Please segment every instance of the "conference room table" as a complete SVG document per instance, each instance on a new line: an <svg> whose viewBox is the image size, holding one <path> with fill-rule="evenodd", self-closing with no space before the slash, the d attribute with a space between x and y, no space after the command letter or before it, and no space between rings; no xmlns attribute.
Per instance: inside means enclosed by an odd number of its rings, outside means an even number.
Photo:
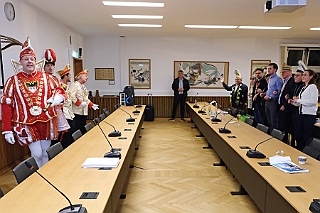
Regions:
<svg viewBox="0 0 320 213"><path fill-rule="evenodd" d="M277 151L285 153L279 156L290 156L293 163L298 165L298 156L306 156L307 160L306 164L300 166L311 171L307 173L298 173L292 174L286 173L275 167L271 166L260 166L258 162L269 162L269 159L248 158L246 154L248 150L239 147L247 146L254 150L256 145L264 140L271 138L271 136L259 130L244 122L240 122L239 126L235 117L233 120L231 115L217 115L223 122L212 122L208 111L203 114L197 112L205 105L209 103L198 103L199 108L193 108L193 104L187 103L187 111L191 119L219 156L221 160L220 164L226 166L238 181L240 184L240 193L246 191L262 212L269 213L310 212L309 207L311 202L315 199L320 198L320 162L288 145L274 138L271 139L259 145L257 149L268 157L275 156ZM296 189L297 185L306 191L304 192L290 192L285 186L292 186ZM219 133L219 128L223 128L228 121L232 121L226 125L227 129L231 130L230 134Z"/></svg>
<svg viewBox="0 0 320 213"><path fill-rule="evenodd" d="M87 158L96 157L102 157L106 152L110 151L110 146L98 126L94 127L38 170L47 179L67 196L71 200L72 204L82 204L87 210L87 212L95 213L106 212L111 213L116 211L119 199L125 184L130 165L132 164L135 150L138 146L140 130L144 119L144 113L145 105L137 109L142 113L136 114L131 113L136 109L131 106L121 106L121 108L129 113L136 121L129 123L125 120L130 116L119 109L112 113L104 120L113 125L122 133L121 139L114 137L108 138L114 148L122 148L121 153L122 156L118 167L111 170L99 170L96 168L81 168ZM0 201L0 212L9 213L27 212L40 213L57 213L61 209L69 205L67 200L37 174L34 173L5 195ZM79 199L83 192L99 192L97 199ZM113 129L111 126L102 121L100 125L107 136Z"/></svg>

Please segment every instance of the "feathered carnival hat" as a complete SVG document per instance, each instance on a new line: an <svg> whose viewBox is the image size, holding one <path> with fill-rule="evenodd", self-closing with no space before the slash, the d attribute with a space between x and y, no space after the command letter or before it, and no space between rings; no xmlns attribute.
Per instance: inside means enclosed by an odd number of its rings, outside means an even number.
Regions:
<svg viewBox="0 0 320 213"><path fill-rule="evenodd" d="M51 49L47 49L44 51L44 55L43 57L45 60L45 64L51 64L55 65L56 61L56 56L55 52Z"/></svg>
<svg viewBox="0 0 320 213"><path fill-rule="evenodd" d="M303 72L308 69L304 62L301 60L300 61L299 59L298 64L297 72Z"/></svg>
<svg viewBox="0 0 320 213"><path fill-rule="evenodd" d="M292 70L291 66L290 66L285 63L283 63L282 68L282 70L290 70L291 71Z"/></svg>
<svg viewBox="0 0 320 213"><path fill-rule="evenodd" d="M36 59L36 55L30 43L30 39L28 36L25 42L24 42L22 46L22 50L20 52L20 59L25 55L31 55L35 57Z"/></svg>
<svg viewBox="0 0 320 213"><path fill-rule="evenodd" d="M75 76L76 80L80 75L84 74L88 74L88 70L86 70L88 69L84 70L79 73Z"/></svg>
<svg viewBox="0 0 320 213"><path fill-rule="evenodd" d="M63 70L61 70L57 71L58 75L61 77L67 74L68 73L70 73L70 68L69 63L68 66L67 64Z"/></svg>
<svg viewBox="0 0 320 213"><path fill-rule="evenodd" d="M242 77L240 71L236 69L234 72L235 76L236 74L236 79L242 79Z"/></svg>

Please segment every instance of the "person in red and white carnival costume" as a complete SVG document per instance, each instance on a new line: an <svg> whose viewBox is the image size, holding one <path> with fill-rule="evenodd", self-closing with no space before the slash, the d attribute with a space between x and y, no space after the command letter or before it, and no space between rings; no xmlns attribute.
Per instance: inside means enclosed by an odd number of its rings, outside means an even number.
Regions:
<svg viewBox="0 0 320 213"><path fill-rule="evenodd" d="M56 56L55 52L51 49L45 49L43 57L45 61L44 69L43 69L45 73L49 74L56 82L59 86L59 79L54 74L56 60ZM70 126L67 121L62 109L63 106L61 102L60 106L55 106L55 109L58 114L58 125L59 139L61 143L63 136L66 131L67 133L69 128L70 130ZM59 141L57 140L53 140L51 143L51 145L53 145ZM67 96L65 96L64 99L67 100Z"/></svg>
<svg viewBox="0 0 320 213"><path fill-rule="evenodd" d="M18 72L14 75L8 78L4 86L3 96L1 97L2 113L2 134L4 134L7 141L12 144L17 140L21 146L28 146L31 152L31 156L35 159L39 167L43 166L48 160L48 156L46 151L50 146L51 140L56 139L58 135L57 113L54 107L64 101L64 90L55 82L51 76L36 69L36 56L34 51L30 44L29 37L22 46L22 50L20 52L20 59L19 61L22 67L22 71ZM44 110L49 102L52 106Z"/></svg>
<svg viewBox="0 0 320 213"><path fill-rule="evenodd" d="M88 70L83 70L75 76L75 80L76 80L70 87L71 92L72 108L75 118L74 117L75 122L76 130L80 129L83 135L86 131L84 127L86 125L86 121L88 113L88 108L95 110L99 110L99 105L95 104L88 99L89 94L85 84L88 78Z"/></svg>

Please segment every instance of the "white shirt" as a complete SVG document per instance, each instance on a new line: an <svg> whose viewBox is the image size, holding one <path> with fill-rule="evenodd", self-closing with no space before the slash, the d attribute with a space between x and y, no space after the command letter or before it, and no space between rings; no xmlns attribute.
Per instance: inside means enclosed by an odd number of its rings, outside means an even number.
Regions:
<svg viewBox="0 0 320 213"><path fill-rule="evenodd" d="M303 91L303 88L299 94L299 98L297 101L297 102L299 105L299 111L303 110L301 111L303 112L299 114L317 115L316 114L318 107L318 90L315 84L312 84L308 85Z"/></svg>

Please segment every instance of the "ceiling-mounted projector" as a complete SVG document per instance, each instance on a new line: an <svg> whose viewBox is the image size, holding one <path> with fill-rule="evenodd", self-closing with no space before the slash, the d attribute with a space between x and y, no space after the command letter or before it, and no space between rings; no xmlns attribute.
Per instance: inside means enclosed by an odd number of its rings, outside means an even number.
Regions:
<svg viewBox="0 0 320 213"><path fill-rule="evenodd" d="M299 9L302 7L306 6L306 0L270 0L269 2L268 0L264 6L264 12L267 13L290 13Z"/></svg>

